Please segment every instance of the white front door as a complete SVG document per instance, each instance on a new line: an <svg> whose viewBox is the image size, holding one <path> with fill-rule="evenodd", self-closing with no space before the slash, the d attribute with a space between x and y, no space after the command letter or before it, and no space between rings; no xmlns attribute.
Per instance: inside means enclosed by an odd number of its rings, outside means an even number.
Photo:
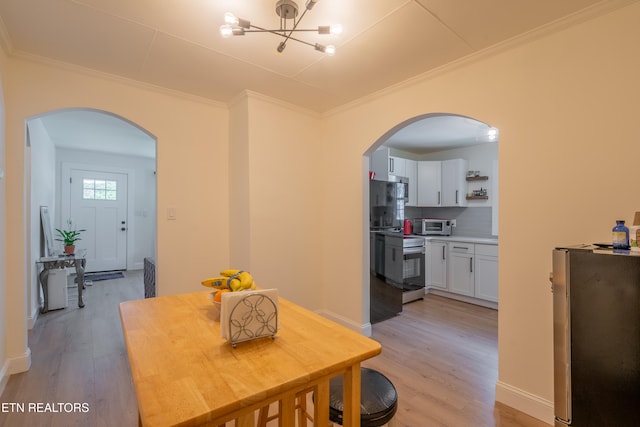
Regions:
<svg viewBox="0 0 640 427"><path fill-rule="evenodd" d="M126 270L127 250L127 174L70 168L69 192L70 204L69 215L76 229L85 229L76 245L76 251L86 250L86 272L118 270ZM67 219L63 217L61 221L64 227Z"/></svg>

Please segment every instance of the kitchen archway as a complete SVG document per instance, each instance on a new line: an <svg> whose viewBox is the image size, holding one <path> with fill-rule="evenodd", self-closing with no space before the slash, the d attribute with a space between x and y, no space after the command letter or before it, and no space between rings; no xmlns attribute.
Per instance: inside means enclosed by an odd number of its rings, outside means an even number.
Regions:
<svg viewBox="0 0 640 427"><path fill-rule="evenodd" d="M392 210L375 203L380 198L365 191L363 207L365 228L368 235L369 268L364 268L363 317L373 324L394 316L403 310L402 292L398 293L404 281L404 303L409 303L407 282L425 283L425 291L497 309L498 157L498 129L477 119L457 114L445 113L428 113L411 118L395 126L384 134L366 151L364 164L369 163L369 169L363 178L371 180L363 188L381 187L372 181L407 181L398 177L408 178L408 185L392 186L410 191L406 205L395 204L397 209ZM398 241L399 247L390 246L402 253L402 244L415 239L402 239L403 218L447 218L454 227L450 235L457 241L466 237L469 244L463 254L457 253L463 245L447 246L448 237L440 240L437 247L427 244L422 262L415 256L402 255L394 269L393 256L384 253L381 232L390 230L392 236L385 239L391 245ZM457 184L455 196L448 201L440 198L440 187L450 187L451 173L453 163ZM471 277L461 276L455 267L462 263L470 267ZM436 248L445 260L444 265L436 264L435 252ZM379 221L381 211L393 217L394 221ZM433 191L438 187L438 196L426 197ZM422 291L415 291L412 298L419 298ZM423 234L422 230L412 230L411 234ZM474 277L479 276L477 293ZM430 185L437 177L441 182ZM421 235L417 242L425 241ZM478 246L478 256L473 251ZM452 254L451 262L445 263ZM410 224L418 226L416 220ZM431 235L427 242L435 238Z"/></svg>

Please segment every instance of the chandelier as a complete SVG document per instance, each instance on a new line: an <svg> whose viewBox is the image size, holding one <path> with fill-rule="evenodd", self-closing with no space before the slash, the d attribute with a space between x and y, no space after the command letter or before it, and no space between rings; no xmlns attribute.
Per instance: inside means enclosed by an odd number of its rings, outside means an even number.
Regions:
<svg viewBox="0 0 640 427"><path fill-rule="evenodd" d="M225 24L220 27L220 34L225 38L244 35L253 32L268 32L284 38L277 47L277 52L282 53L285 48L288 41L293 40L315 48L315 49L332 57L335 53L335 46L331 45L324 45L317 43L312 43L296 38L292 36L294 32L315 32L322 35L336 35L342 33L342 28L340 24L323 26L319 26L315 29L305 29L297 28L300 22L307 12L314 7L318 0L307 0L302 14L298 17L299 12L298 5L293 0L278 0L276 3L276 12L280 19L280 28L276 29L268 29L259 27L251 24L249 20L242 19L229 12L224 15Z"/></svg>

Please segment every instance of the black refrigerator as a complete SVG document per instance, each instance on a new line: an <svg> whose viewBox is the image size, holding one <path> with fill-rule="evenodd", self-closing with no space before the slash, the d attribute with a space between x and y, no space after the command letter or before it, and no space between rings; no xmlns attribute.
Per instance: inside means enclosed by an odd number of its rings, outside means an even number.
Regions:
<svg viewBox="0 0 640 427"><path fill-rule="evenodd" d="M640 252L621 251L589 245L558 247L553 252L552 290L553 294L554 382L554 397L555 427L571 426L575 427L640 426Z"/></svg>

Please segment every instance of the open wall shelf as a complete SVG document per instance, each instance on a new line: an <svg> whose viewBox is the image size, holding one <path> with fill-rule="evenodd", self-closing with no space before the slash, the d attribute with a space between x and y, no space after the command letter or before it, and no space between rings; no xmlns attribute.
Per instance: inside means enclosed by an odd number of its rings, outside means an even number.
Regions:
<svg viewBox="0 0 640 427"><path fill-rule="evenodd" d="M474 176L472 177L466 177L466 181L479 181L488 180L489 177L487 176Z"/></svg>

